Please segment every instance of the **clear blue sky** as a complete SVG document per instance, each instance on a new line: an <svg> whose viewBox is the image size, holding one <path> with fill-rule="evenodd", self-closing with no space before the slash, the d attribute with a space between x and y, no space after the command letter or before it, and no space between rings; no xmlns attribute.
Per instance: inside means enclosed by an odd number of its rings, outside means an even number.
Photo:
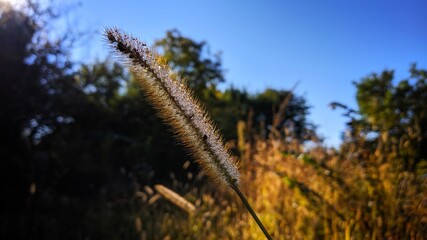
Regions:
<svg viewBox="0 0 427 240"><path fill-rule="evenodd" d="M355 88L351 83L373 72L379 72L385 69L395 69L397 80L407 76L410 63L417 62L419 67L427 68L427 1L421 0L395 1L391 0L371 1L242 1L223 0L209 1L143 1L117 1L105 0L103 1L82 1L82 6L76 9L77 20L81 26L100 31L106 26L115 26L135 35L149 44L165 36L165 32L174 28L180 30L183 35L198 41L207 40L212 52L222 51L223 66L227 69L225 87L232 85L239 88L246 88L250 93L262 92L265 88L288 89L300 80L296 93L305 97L311 107L310 120L319 126L319 133L326 138L327 145L337 145L340 141L340 134L344 129L345 118L339 112L331 110L327 105L334 100L355 107ZM100 36L94 36L89 44L91 50L78 54L88 59L104 56L109 52Z"/></svg>

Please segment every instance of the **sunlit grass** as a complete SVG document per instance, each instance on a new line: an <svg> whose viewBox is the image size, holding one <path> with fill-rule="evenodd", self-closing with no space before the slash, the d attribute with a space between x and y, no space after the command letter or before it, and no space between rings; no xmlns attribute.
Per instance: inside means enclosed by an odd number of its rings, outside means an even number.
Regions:
<svg viewBox="0 0 427 240"><path fill-rule="evenodd" d="M258 136L253 136L255 141L245 143L241 151L242 190L253 204L254 210L260 213L260 217L275 239L421 239L425 234L425 217L426 209L425 178L417 177L414 173L404 172L397 166L393 166L392 161L379 164L373 154L357 155L362 149L354 144L344 143L340 151L333 151L318 145L306 152L300 142L279 137L264 139ZM249 216L233 197L226 192L219 192L195 180L189 188L181 193L184 198L195 204L198 213L191 215L163 199L149 204L149 197L143 206L138 217L148 224L141 228L140 233L143 239L263 239L263 235ZM184 184L176 182L175 187L178 192ZM200 174L196 179L202 179Z"/></svg>

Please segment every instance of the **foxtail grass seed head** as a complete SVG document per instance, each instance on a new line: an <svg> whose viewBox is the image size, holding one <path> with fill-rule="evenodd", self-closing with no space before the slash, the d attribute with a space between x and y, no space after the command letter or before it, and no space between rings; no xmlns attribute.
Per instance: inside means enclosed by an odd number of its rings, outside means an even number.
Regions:
<svg viewBox="0 0 427 240"><path fill-rule="evenodd" d="M114 28L107 28L104 34L114 50L121 58L138 80L142 89L150 102L164 121L171 126L177 137L185 146L189 148L194 157L211 179L220 184L234 188L238 187L239 181L239 173L235 162L228 150L225 146L222 138L206 111L194 97L192 92L183 82L175 72L173 72L167 64L165 59L152 51L144 44L137 39Z"/></svg>

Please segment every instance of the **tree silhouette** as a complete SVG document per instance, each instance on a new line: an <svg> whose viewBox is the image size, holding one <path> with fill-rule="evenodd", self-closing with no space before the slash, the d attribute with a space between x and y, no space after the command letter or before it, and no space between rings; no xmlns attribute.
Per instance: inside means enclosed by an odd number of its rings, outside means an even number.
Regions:
<svg viewBox="0 0 427 240"><path fill-rule="evenodd" d="M364 132L366 134L376 133L381 142L386 150L396 149L403 164L405 170L414 171L418 163L422 161L427 161L427 153L424 146L427 144L427 87L426 82L427 74L425 70L418 69L414 63L410 69L410 77L401 81L393 85L394 71L384 71L379 75L373 74L363 79L359 83L355 83L357 90L357 99L360 109L361 116L366 125Z"/></svg>

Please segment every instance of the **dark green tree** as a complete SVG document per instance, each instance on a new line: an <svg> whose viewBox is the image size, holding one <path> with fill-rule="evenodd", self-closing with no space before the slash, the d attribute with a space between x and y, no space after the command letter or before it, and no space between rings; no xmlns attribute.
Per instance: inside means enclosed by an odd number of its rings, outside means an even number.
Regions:
<svg viewBox="0 0 427 240"><path fill-rule="evenodd" d="M384 153L396 153L397 164L402 166L405 171L415 171L417 167L426 168L427 152L425 146L427 146L427 89L426 82L427 74L426 70L418 69L414 63L409 70L411 76L398 82L394 80L394 72L388 70L384 71L380 74L373 74L364 78L359 82L354 83L357 89L356 97L359 108L358 112L351 110L351 120L349 123L351 135L346 140L356 142L362 140L363 144L372 149L376 149L380 148Z"/></svg>
<svg viewBox="0 0 427 240"><path fill-rule="evenodd" d="M48 19L55 19L51 11L40 7L37 3L29 2L28 6L21 9L15 9L3 1L0 6L0 43L2 47L0 54L0 129L1 135L0 153L1 157L0 166L0 174L3 179L0 189L2 202L1 208L0 231L0 237L5 239L12 238L18 239L31 237L34 219L31 213L34 209L34 197L36 186L35 182L41 172L36 173L38 168L45 163L45 155L39 154L37 149L44 138L72 120L69 114L69 97L78 95L78 91L74 88L73 80L70 73L72 65L68 60L68 48L64 46L64 39L48 39L45 30Z"/></svg>
<svg viewBox="0 0 427 240"><path fill-rule="evenodd" d="M315 131L316 127L307 121L307 116L309 113L309 109L304 98L297 96L291 91L282 90L266 89L265 91L252 97L250 100L250 105L254 111L255 122L256 121L265 123L267 132L273 127L280 131L284 126L290 130L288 137L292 137L301 141L308 140L316 136Z"/></svg>

